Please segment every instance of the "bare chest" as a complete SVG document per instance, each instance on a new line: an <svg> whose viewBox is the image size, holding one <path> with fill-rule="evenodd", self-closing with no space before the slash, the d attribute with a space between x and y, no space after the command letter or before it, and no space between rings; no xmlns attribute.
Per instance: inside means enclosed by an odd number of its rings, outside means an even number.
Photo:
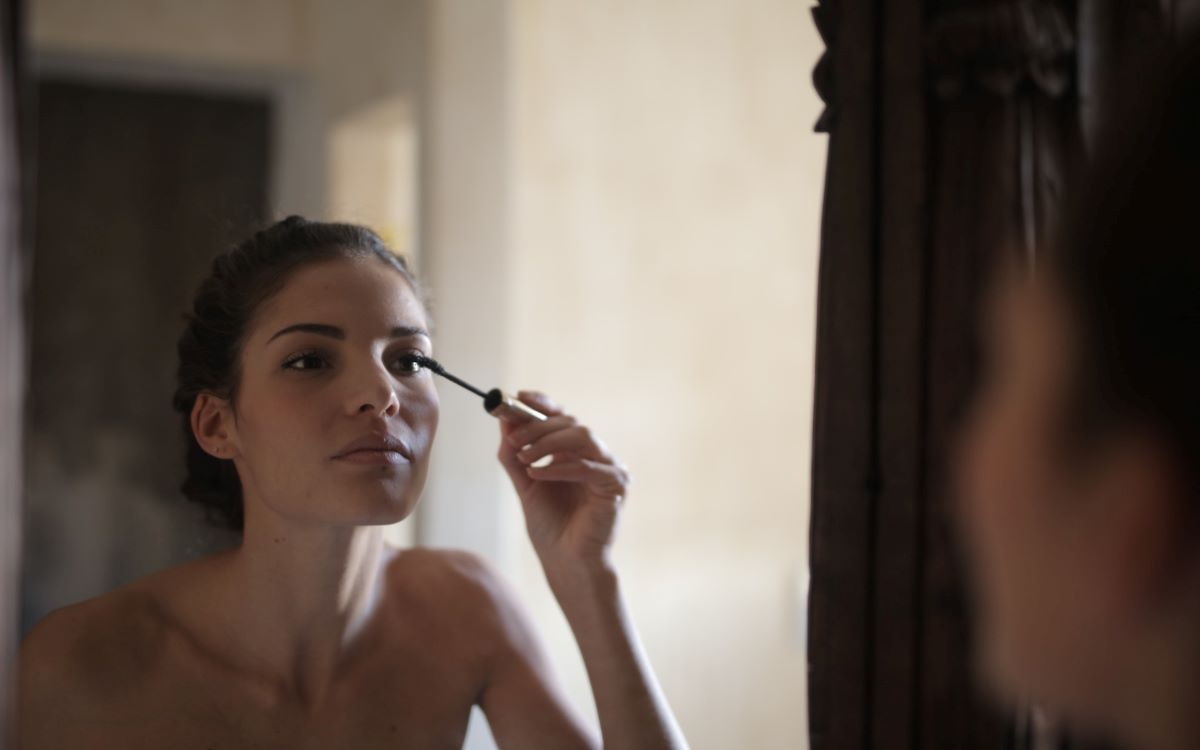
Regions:
<svg viewBox="0 0 1200 750"><path fill-rule="evenodd" d="M461 748L469 715L482 683L479 671L457 655L438 650L410 648L372 656L335 682L315 706L304 706L211 665L175 662L164 666L139 686L122 686L120 698L71 726L71 717L64 717L64 728L81 746L129 749L170 747L180 750L239 750L243 748L331 749L336 748Z"/></svg>

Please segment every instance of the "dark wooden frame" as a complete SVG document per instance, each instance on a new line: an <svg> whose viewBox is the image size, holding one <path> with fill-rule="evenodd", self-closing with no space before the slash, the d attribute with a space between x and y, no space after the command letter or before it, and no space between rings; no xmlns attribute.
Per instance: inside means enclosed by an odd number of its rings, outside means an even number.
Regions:
<svg viewBox="0 0 1200 750"><path fill-rule="evenodd" d="M27 346L25 302L30 270L29 244L23 231L22 198L27 192L28 172L20 168L25 152L19 145L20 135L28 135L29 129L18 127L18 103L24 90L22 85L24 50L23 4L18 0L5 0L0 6L0 114L0 220L0 746L14 745L14 686L23 486L22 482Z"/></svg>
<svg viewBox="0 0 1200 750"><path fill-rule="evenodd" d="M813 12L828 49L813 74L827 108L817 128L830 134L821 244L812 498L810 636L810 736L813 748L1026 747L1032 739L1006 713L995 710L973 687L968 609L948 513L947 464L975 371L975 318L993 265L1005 253L1032 263L1054 222L1066 174L1079 157L1082 141L1075 73L1076 5L1069 0L991 2L824 0Z"/></svg>

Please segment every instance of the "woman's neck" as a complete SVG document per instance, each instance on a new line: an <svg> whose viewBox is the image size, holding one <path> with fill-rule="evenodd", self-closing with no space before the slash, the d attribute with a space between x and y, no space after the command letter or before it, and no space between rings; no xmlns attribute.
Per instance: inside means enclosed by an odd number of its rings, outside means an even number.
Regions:
<svg viewBox="0 0 1200 750"><path fill-rule="evenodd" d="M335 677L340 661L380 604L385 567L394 551L384 542L381 526L339 527L317 524L300 524L266 511L247 519L242 545L224 558L222 575L229 605L227 627L232 628L238 643L231 645L241 663L277 682L304 705L318 704Z"/></svg>

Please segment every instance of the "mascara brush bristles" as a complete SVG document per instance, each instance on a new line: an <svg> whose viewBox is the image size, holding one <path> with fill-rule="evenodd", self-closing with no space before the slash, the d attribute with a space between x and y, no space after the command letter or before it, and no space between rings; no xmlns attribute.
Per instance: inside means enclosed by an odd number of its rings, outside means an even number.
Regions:
<svg viewBox="0 0 1200 750"><path fill-rule="evenodd" d="M444 367L437 361L427 357L421 357L421 364L435 373L445 378L482 398L487 398L487 393L464 381L446 371Z"/></svg>

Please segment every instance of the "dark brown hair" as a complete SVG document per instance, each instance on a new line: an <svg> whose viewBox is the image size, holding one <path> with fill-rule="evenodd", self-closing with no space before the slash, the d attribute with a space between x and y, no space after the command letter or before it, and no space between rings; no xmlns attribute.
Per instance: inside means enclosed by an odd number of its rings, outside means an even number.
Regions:
<svg viewBox="0 0 1200 750"><path fill-rule="evenodd" d="M203 506L210 522L234 530L242 530L244 521L241 485L232 461L220 459L202 450L193 433L190 415L198 395L204 391L228 400L235 408L239 382L241 349L256 311L284 286L290 275L303 266L337 258L374 257L398 271L420 296L420 286L405 260L390 250L378 234L368 228L352 224L309 221L296 215L264 228L213 260L210 273L199 286L178 345L177 387L173 399L174 408L180 415L186 443L186 477L181 487L186 498Z"/></svg>
<svg viewBox="0 0 1200 750"><path fill-rule="evenodd" d="M1108 428L1136 422L1153 430L1178 456L1180 467L1195 484L1200 463L1200 47L1195 39L1160 54L1120 100L1120 109L1099 142L1093 167L1088 171L1064 224L1065 229L1049 261L1053 279L1064 292L1078 335L1079 352L1071 423L1077 435L1103 436Z"/></svg>

